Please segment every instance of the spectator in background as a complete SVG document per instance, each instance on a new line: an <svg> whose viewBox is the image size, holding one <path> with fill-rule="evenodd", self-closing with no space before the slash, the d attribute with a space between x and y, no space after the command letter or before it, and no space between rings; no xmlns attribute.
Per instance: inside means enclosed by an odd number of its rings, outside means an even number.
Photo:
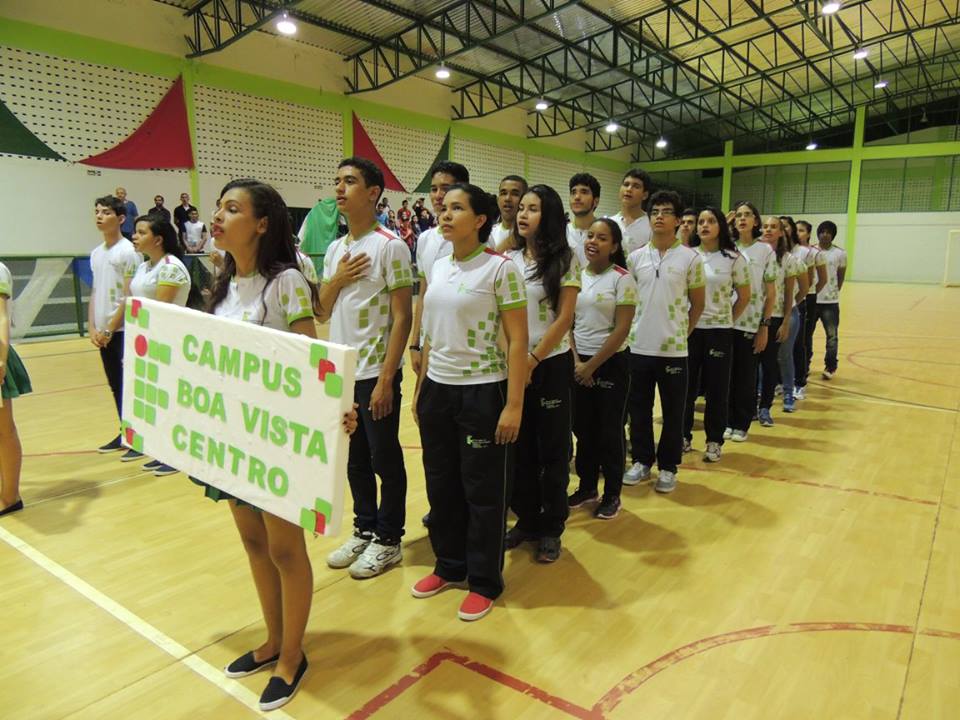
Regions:
<svg viewBox="0 0 960 720"><path fill-rule="evenodd" d="M198 253L203 252L207 239L207 229L204 223L199 221L199 214L197 208L192 208L186 221L181 236L182 241L185 245L188 253Z"/></svg>
<svg viewBox="0 0 960 720"><path fill-rule="evenodd" d="M115 196L123 203L126 214L123 222L121 226L121 233L124 238L131 239L135 226L135 220L138 215L138 210L136 204L126 198L127 192L125 188L121 187L117 187L115 191Z"/></svg>
<svg viewBox="0 0 960 720"><path fill-rule="evenodd" d="M387 211L388 216L388 220L385 226L392 231L397 232L397 223L396 214L393 210L389 209Z"/></svg>
<svg viewBox="0 0 960 720"><path fill-rule="evenodd" d="M695 230L698 220L697 212L693 208L688 208L683 211L677 235L683 245L689 247L699 245L699 239L696 235Z"/></svg>
<svg viewBox="0 0 960 720"><path fill-rule="evenodd" d="M191 211L197 211L197 208L190 204L190 195L184 192L180 196L180 203L174 211L174 220L179 236L183 240L185 225L189 219Z"/></svg>
<svg viewBox="0 0 960 720"><path fill-rule="evenodd" d="M427 209L423 208L420 212L420 218L419 225L421 233L426 230L432 227L433 222L433 218L431 214Z"/></svg>
<svg viewBox="0 0 960 720"><path fill-rule="evenodd" d="M400 237L408 247L413 255L415 248L416 234L415 236L411 222L409 218L405 220L401 218L398 223L398 233Z"/></svg>
<svg viewBox="0 0 960 720"><path fill-rule="evenodd" d="M167 222L171 222L171 214L169 210L164 207L164 197L161 195L156 195L154 199L155 207L151 208L148 214L157 214L164 218Z"/></svg>
<svg viewBox="0 0 960 720"><path fill-rule="evenodd" d="M400 210L397 211L397 217L400 223L409 222L412 216L411 210L409 208L409 199L404 199L402 202L402 206Z"/></svg>
<svg viewBox="0 0 960 720"><path fill-rule="evenodd" d="M388 207L383 200L377 204L376 220L382 225L386 227L389 220Z"/></svg>

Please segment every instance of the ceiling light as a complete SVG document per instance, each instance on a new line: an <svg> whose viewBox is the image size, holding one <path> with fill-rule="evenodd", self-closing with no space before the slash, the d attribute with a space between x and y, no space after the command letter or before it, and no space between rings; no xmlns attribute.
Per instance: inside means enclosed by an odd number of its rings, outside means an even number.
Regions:
<svg viewBox="0 0 960 720"><path fill-rule="evenodd" d="M841 7L841 3L831 0L823 4L822 9L823 14L833 14L837 12Z"/></svg>
<svg viewBox="0 0 960 720"><path fill-rule="evenodd" d="M535 107L537 111L545 111L549 106L548 102L541 98L536 104Z"/></svg>
<svg viewBox="0 0 960 720"><path fill-rule="evenodd" d="M854 59L864 59L868 56L869 52L867 48L858 48L853 54Z"/></svg>
<svg viewBox="0 0 960 720"><path fill-rule="evenodd" d="M874 88L877 89L882 89L887 87L889 83L885 80L880 79L875 83Z"/></svg>
<svg viewBox="0 0 960 720"><path fill-rule="evenodd" d="M613 133L619 130L619 125L615 122L612 121L605 126L605 131L609 133Z"/></svg>
<svg viewBox="0 0 960 720"><path fill-rule="evenodd" d="M666 148L668 144L667 140L663 137L660 137L656 142L656 147L660 149L662 149Z"/></svg>
<svg viewBox="0 0 960 720"><path fill-rule="evenodd" d="M446 68L444 64L441 64L439 68L436 70L435 75L438 79L444 80L450 78L450 71Z"/></svg>
<svg viewBox="0 0 960 720"><path fill-rule="evenodd" d="M806 150L811 151L817 149L818 145L815 141L811 140L806 146Z"/></svg>
<svg viewBox="0 0 960 720"><path fill-rule="evenodd" d="M277 31L285 35L294 35L297 31L297 27L295 23L291 21L286 13L284 13L281 19L277 22L276 27Z"/></svg>

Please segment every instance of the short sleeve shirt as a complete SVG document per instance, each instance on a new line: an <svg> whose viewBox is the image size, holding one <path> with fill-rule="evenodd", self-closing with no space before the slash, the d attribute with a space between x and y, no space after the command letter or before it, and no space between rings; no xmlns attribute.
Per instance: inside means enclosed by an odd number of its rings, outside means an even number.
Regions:
<svg viewBox="0 0 960 720"><path fill-rule="evenodd" d="M195 248L193 251L199 252L202 248L202 244L203 240L202 236L206 229L205 224L199 221L193 222L188 220L184 223L183 227L186 237L186 241L191 248Z"/></svg>
<svg viewBox="0 0 960 720"><path fill-rule="evenodd" d="M533 351L541 341L557 316L550 304L541 278L533 279L536 269L535 261L526 261L523 250L513 250L506 253L524 273L524 283L526 287L529 350ZM560 283L560 288L569 287L580 288L580 265L575 254L571 254L570 264ZM557 346L547 353L545 357L540 357L542 361L570 350L569 333L564 333Z"/></svg>
<svg viewBox="0 0 960 720"><path fill-rule="evenodd" d="M424 300L423 322L426 342L430 345L426 374L435 382L454 385L470 385L503 381L507 376L506 356L498 343L501 311L526 307L525 287L519 268L508 258L482 245L462 261L456 260L452 254L436 263Z"/></svg>
<svg viewBox="0 0 960 720"><path fill-rule="evenodd" d="M156 299L158 287L164 286L178 288L173 303L182 307L186 305L191 287L191 280L185 265L176 256L166 255L154 265L148 260L139 265L130 284L131 296Z"/></svg>
<svg viewBox="0 0 960 720"><path fill-rule="evenodd" d="M497 222L492 226L490 237L490 245L493 249L497 249L503 241L509 237L512 231L512 227L503 227L501 223Z"/></svg>
<svg viewBox="0 0 960 720"><path fill-rule="evenodd" d="M739 253L747 260L750 280L750 300L745 310L734 323L734 329L750 333L756 333L763 318L766 293L766 283L776 281L776 253L770 246L765 243L755 240L751 245L738 244Z"/></svg>
<svg viewBox="0 0 960 720"><path fill-rule="evenodd" d="M577 298L574 325L574 338L578 355L594 356L600 350L615 327L616 308L622 306L637 307L637 287L632 275L626 270L612 263L603 273L595 274L585 267L581 274L581 289ZM627 337L618 351L627 348Z"/></svg>
<svg viewBox="0 0 960 720"><path fill-rule="evenodd" d="M350 252L353 257L365 252L371 262L364 276L341 290L331 311L329 340L351 346L358 350L358 362L355 379L362 380L378 377L385 360L392 321L389 293L404 288L411 287L413 282L409 247L393 233L380 225L361 237L348 242L348 236L331 243L324 258L323 282L329 282L335 273L338 263L345 253Z"/></svg>
<svg viewBox="0 0 960 720"><path fill-rule="evenodd" d="M298 263L305 278L310 282L314 284L319 284L319 278L313 261L310 257L298 250L297 255Z"/></svg>
<svg viewBox="0 0 960 720"><path fill-rule="evenodd" d="M424 231L418 239L416 255L416 260L418 277L426 279L429 286L431 269L438 259L452 255L452 244L443 237L438 226ZM491 249L497 249L492 232L485 245Z"/></svg>
<svg viewBox="0 0 960 720"><path fill-rule="evenodd" d="M624 252L628 256L638 249L648 244L651 240L652 230L648 217L644 215L638 218L628 225L622 213L618 213L611 218L617 222L620 227L624 237Z"/></svg>
<svg viewBox="0 0 960 720"><path fill-rule="evenodd" d="M291 268L285 270L268 283L264 277L256 273L246 277L235 277L231 280L226 296L213 311L216 316L230 318L261 325L286 332L295 321L313 317L310 287L300 271Z"/></svg>
<svg viewBox="0 0 960 720"><path fill-rule="evenodd" d="M791 253L785 253L779 262L775 262L775 298L774 309L772 313L772 317L783 318L785 309L785 297L786 299L785 287L786 279L791 277L796 278L801 272L802 265Z"/></svg>
<svg viewBox="0 0 960 720"><path fill-rule="evenodd" d="M582 268L588 264L586 259L584 247L587 236L588 230L582 230L578 228L571 222L566 225L566 235L567 241L577 258Z"/></svg>
<svg viewBox="0 0 960 720"><path fill-rule="evenodd" d="M695 327L702 329L717 329L732 328L733 324L732 314L734 293L736 287L750 286L750 280L747 259L739 253L727 251L726 256L722 251L708 252L701 247L695 249L702 257L706 290L704 309Z"/></svg>
<svg viewBox="0 0 960 720"><path fill-rule="evenodd" d="M13 299L13 282L11 273L5 264L0 263L0 295L9 299Z"/></svg>
<svg viewBox="0 0 960 720"><path fill-rule="evenodd" d="M111 317L125 300L124 287L125 280L132 279L143 258L135 249L132 243L124 237L108 248L103 242L91 252L91 266L93 278L92 300L94 304L94 324L97 330L105 330Z"/></svg>
<svg viewBox="0 0 960 720"><path fill-rule="evenodd" d="M686 357L688 353L689 291L704 286L703 262L698 252L677 241L663 254L651 243L631 253L627 260L628 268L637 284L638 304L629 342L631 354L664 357Z"/></svg>
<svg viewBox="0 0 960 720"><path fill-rule="evenodd" d="M812 246L808 246L808 258L810 259L810 263L814 268L825 267L826 263L826 258L818 247ZM813 282L811 282L808 292L808 296L817 294L816 287L818 280L818 274L815 273Z"/></svg>
<svg viewBox="0 0 960 720"><path fill-rule="evenodd" d="M840 294L838 275L839 268L846 268L847 255L844 250L836 246L832 246L827 250L819 250L827 269L827 283L817 296L817 304L839 304Z"/></svg>

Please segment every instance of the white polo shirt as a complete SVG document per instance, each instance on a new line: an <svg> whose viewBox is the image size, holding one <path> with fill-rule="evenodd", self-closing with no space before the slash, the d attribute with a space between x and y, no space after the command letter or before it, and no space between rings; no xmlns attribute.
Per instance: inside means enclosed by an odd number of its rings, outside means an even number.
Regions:
<svg viewBox="0 0 960 720"><path fill-rule="evenodd" d="M244 321L280 330L287 331L295 321L313 317L310 288L302 274L294 269L285 269L269 283L258 272L244 278L236 276L231 280L226 297L214 310L214 315Z"/></svg>
<svg viewBox="0 0 960 720"><path fill-rule="evenodd" d="M747 259L738 252L725 251L727 254L719 250L712 252L705 251L701 245L696 248L702 259L706 291L704 309L696 325L700 329L724 329L733 327L732 312L736 288L751 286Z"/></svg>
<svg viewBox="0 0 960 720"><path fill-rule="evenodd" d="M92 251L90 260L93 277L93 285L91 296L94 307L93 317L95 328L101 331L106 329L109 320L125 300L124 287L125 280L132 279L143 258L135 249L132 242L123 237L109 248L103 242Z"/></svg>
<svg viewBox="0 0 960 720"><path fill-rule="evenodd" d="M178 288L173 303L182 307L186 306L191 287L191 279L185 266L181 260L175 256L167 254L154 265L148 260L139 265L130 283L131 296L156 299L158 287L164 286Z"/></svg>
<svg viewBox="0 0 960 720"><path fill-rule="evenodd" d="M776 271L774 266L776 262L776 253L770 246L756 239L749 245L738 243L738 249L742 256L747 260L751 292L750 300L746 308L733 324L734 329L749 333L756 333L762 320L766 295L766 283L776 281Z"/></svg>
<svg viewBox="0 0 960 720"><path fill-rule="evenodd" d="M581 267L585 267L588 263L585 254L584 246L587 238L588 230L582 230L578 228L571 222L566 225L566 237L567 241L580 263Z"/></svg>
<svg viewBox="0 0 960 720"><path fill-rule="evenodd" d="M819 250L827 269L827 283L817 296L817 304L839 304L839 291L838 272L840 268L845 268L847 263L847 255L844 250L832 244L828 250Z"/></svg>
<svg viewBox="0 0 960 720"><path fill-rule="evenodd" d="M525 287L519 270L512 260L481 244L471 255L459 262L452 254L435 264L424 299L423 322L426 341L429 345L427 376L435 382L453 385L470 385L502 381L507 378L507 365L504 351L497 342L502 311L526 307Z"/></svg>
<svg viewBox="0 0 960 720"><path fill-rule="evenodd" d="M819 248L811 245L807 246L809 250L808 257L812 259L814 269L826 266L826 258ZM818 273L815 272L813 281L810 285L807 296L817 295L816 288L818 280Z"/></svg>
<svg viewBox="0 0 960 720"><path fill-rule="evenodd" d="M533 352L557 317L547 297L542 278L533 279L536 269L536 263L525 259L523 250L511 250L505 254L524 272L527 305L529 350ZM561 280L560 287L576 287L579 291L581 269L576 254L572 253L569 267ZM538 358L542 361L568 351L570 346L568 333L564 333L557 346L547 353L546 357Z"/></svg>
<svg viewBox="0 0 960 720"><path fill-rule="evenodd" d="M510 236L513 227L503 227L501 223L497 222L492 227L488 245L493 249L498 248L502 242Z"/></svg>
<svg viewBox="0 0 960 720"><path fill-rule="evenodd" d="M627 306L637 308L637 287L632 275L626 270L613 263L606 270L599 274L594 274L588 267L584 267L581 274L581 289L578 293L573 331L577 354L591 356L600 351L615 326L616 307ZM624 339L619 351L627 348L628 338Z"/></svg>
<svg viewBox="0 0 960 720"><path fill-rule="evenodd" d="M662 357L686 357L688 353L689 291L704 286L703 263L699 253L677 241L662 255L652 243L631 253L627 261L628 268L637 284L638 294L638 305L629 341L630 350L633 354Z"/></svg>
<svg viewBox="0 0 960 720"><path fill-rule="evenodd" d="M650 242L652 235L652 230L649 219L646 214L638 218L628 225L621 212L611 217L620 227L623 234L624 244L624 252L628 256L636 250L646 245Z"/></svg>
<svg viewBox="0 0 960 720"><path fill-rule="evenodd" d="M319 278L313 261L310 257L299 250L297 250L297 256L298 264L307 280L315 285L319 284Z"/></svg>
<svg viewBox="0 0 960 720"><path fill-rule="evenodd" d="M805 265L789 252L784 254L779 262L774 262L775 278L775 303L771 317L783 318L785 309L785 285L786 279L791 277L796 278L801 272L805 272Z"/></svg>
<svg viewBox="0 0 960 720"><path fill-rule="evenodd" d="M353 258L364 252L370 258L370 266L363 277L342 288L332 309L329 339L333 342L349 345L359 350L356 379L364 380L378 377L385 359L392 322L390 293L401 288L411 287L413 283L409 248L395 234L378 224L375 228L356 240L351 240L349 235L334 241L329 247L324 257L323 282L329 282L335 273L340 260L348 250Z"/></svg>
<svg viewBox="0 0 960 720"><path fill-rule="evenodd" d="M443 237L439 227L432 227L422 233L417 240L416 260L418 277L425 278L429 286L430 278L430 271L438 259L452 255L452 244ZM491 232L485 245L491 249L497 249Z"/></svg>

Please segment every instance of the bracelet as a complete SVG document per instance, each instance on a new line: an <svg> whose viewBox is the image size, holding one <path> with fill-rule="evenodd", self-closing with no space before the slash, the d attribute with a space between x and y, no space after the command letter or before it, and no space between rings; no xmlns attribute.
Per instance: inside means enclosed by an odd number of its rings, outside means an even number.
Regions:
<svg viewBox="0 0 960 720"><path fill-rule="evenodd" d="M538 365L539 365L541 361L534 353L535 352L531 351L530 350L529 355L535 359Z"/></svg>
<svg viewBox="0 0 960 720"><path fill-rule="evenodd" d="M410 350L414 350L419 352L422 351L422 347L419 345L410 345L408 349Z"/></svg>

